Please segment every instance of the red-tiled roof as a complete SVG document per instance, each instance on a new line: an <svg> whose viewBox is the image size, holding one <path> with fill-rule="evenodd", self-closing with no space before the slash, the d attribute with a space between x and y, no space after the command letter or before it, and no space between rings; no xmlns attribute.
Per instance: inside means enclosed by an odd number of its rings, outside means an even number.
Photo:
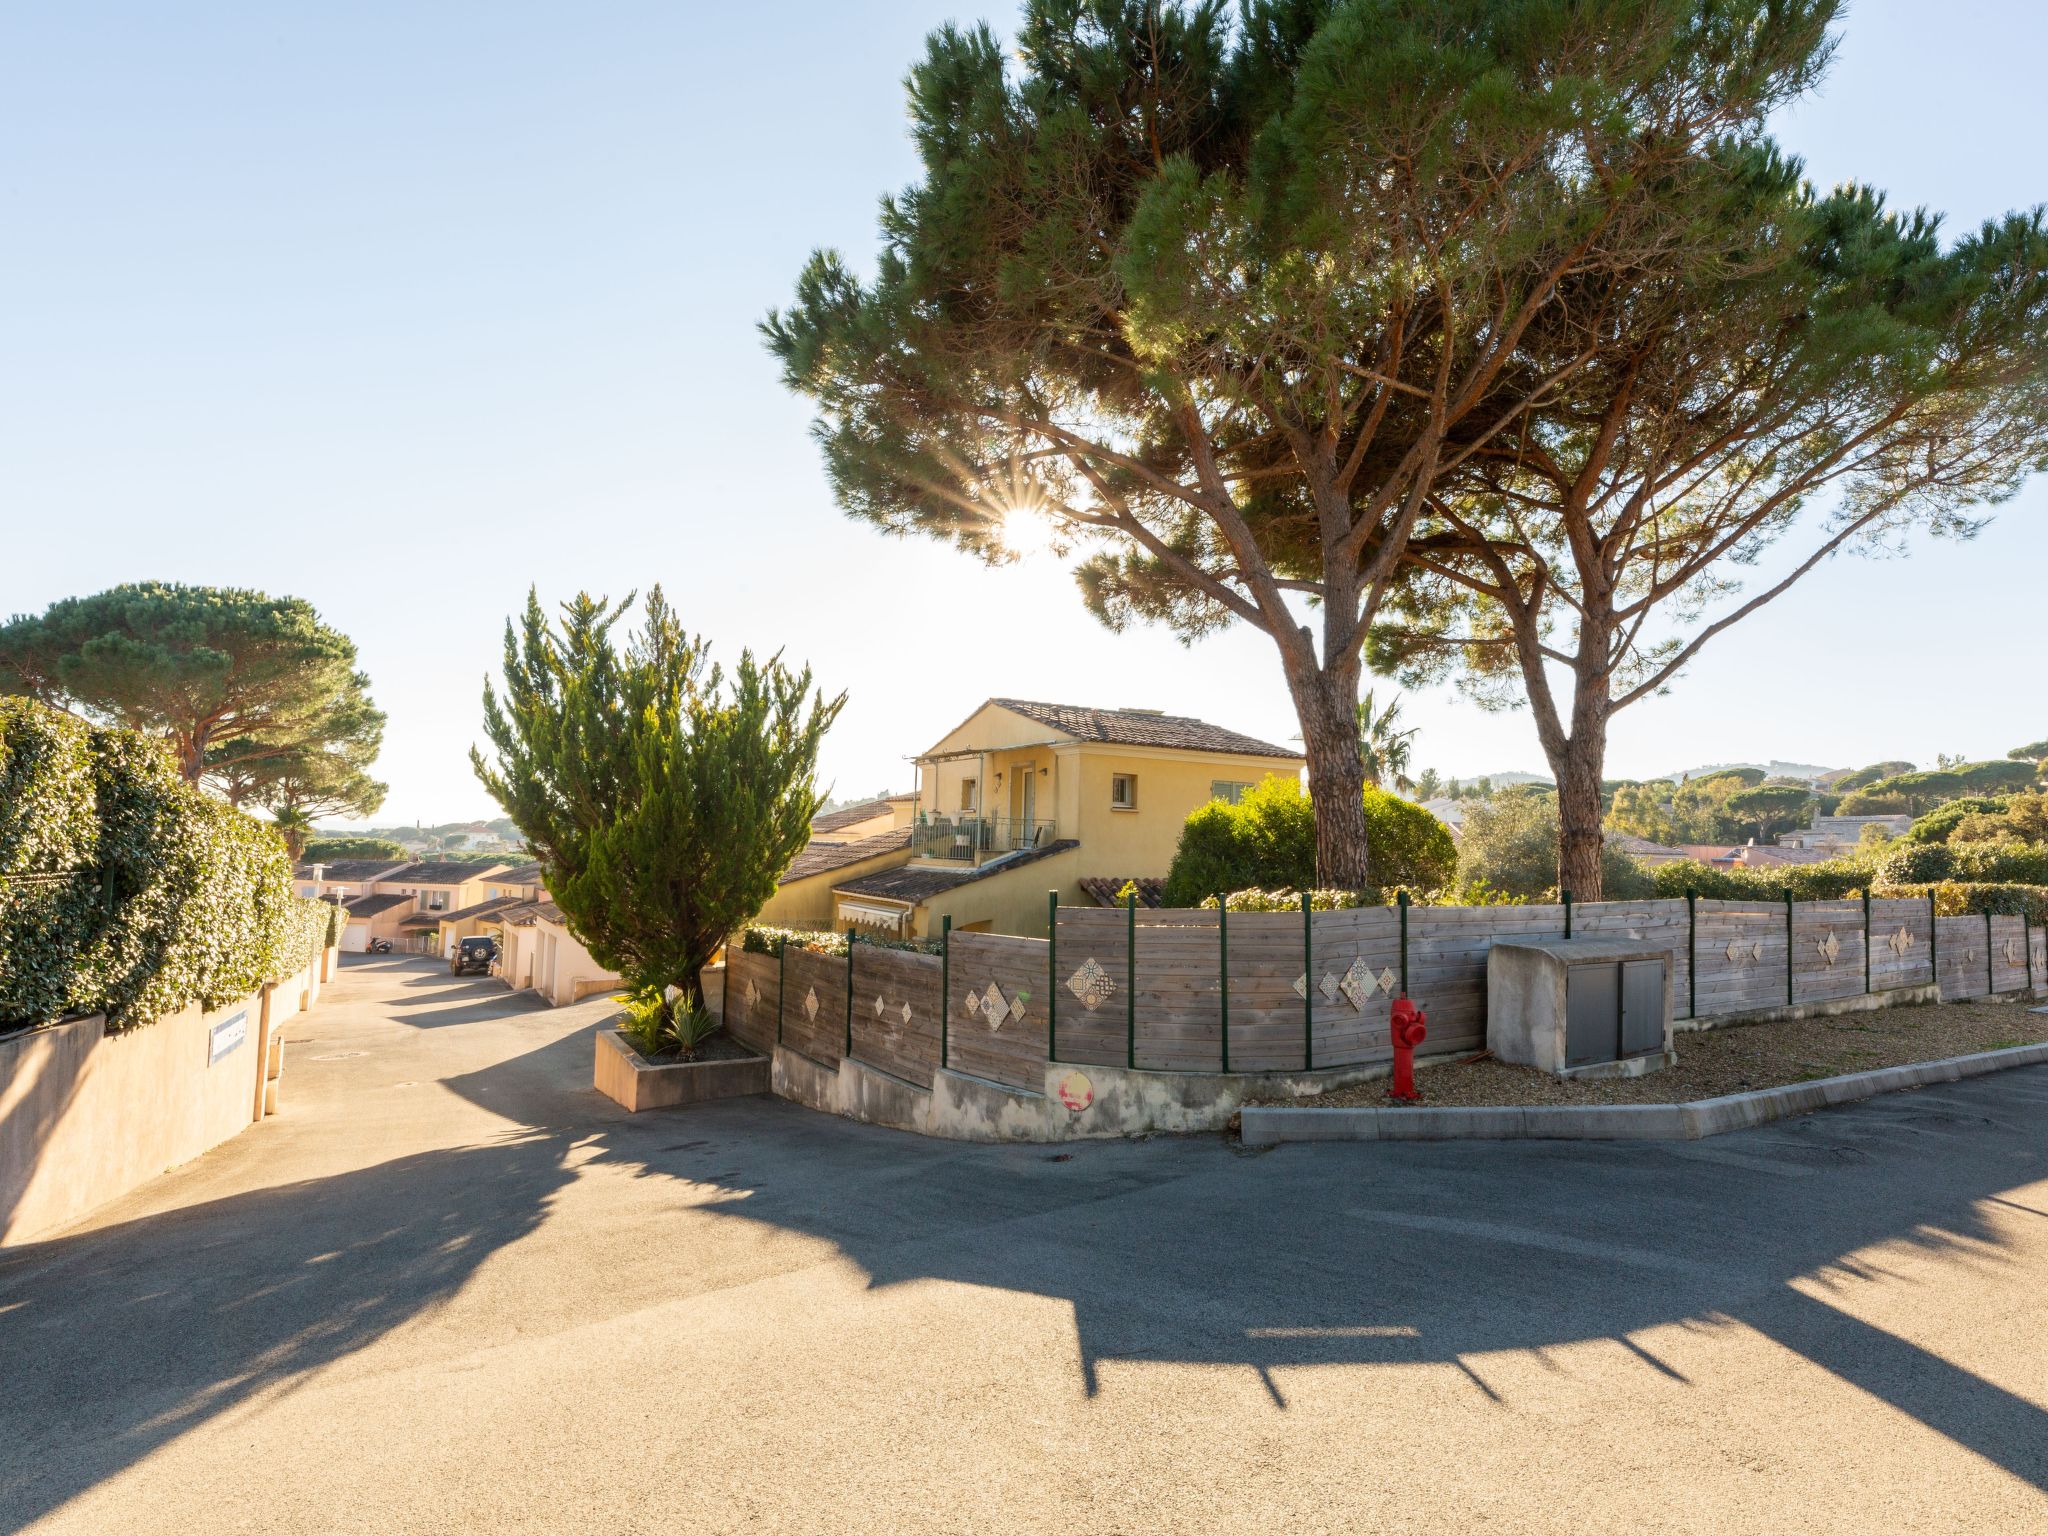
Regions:
<svg viewBox="0 0 2048 1536"><path fill-rule="evenodd" d="M910 849L911 829L903 828L883 832L849 842L811 842L777 881L779 885L826 873L866 860Z"/></svg>
<svg viewBox="0 0 2048 1536"><path fill-rule="evenodd" d="M1274 745L1198 719L1130 709L1104 709L997 697L989 702L1033 720L1073 740L1298 760L1303 754L1291 748Z"/></svg>
<svg viewBox="0 0 2048 1536"><path fill-rule="evenodd" d="M959 870L905 867L880 871L833 886L833 892L917 903L937 894L1035 862L1045 857L1081 846L1077 840L1061 840L975 868Z"/></svg>

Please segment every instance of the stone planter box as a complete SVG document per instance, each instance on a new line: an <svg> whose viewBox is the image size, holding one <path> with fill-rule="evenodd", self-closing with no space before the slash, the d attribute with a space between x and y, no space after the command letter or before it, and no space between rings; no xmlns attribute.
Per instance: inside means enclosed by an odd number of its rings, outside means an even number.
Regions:
<svg viewBox="0 0 2048 1536"><path fill-rule="evenodd" d="M766 1056L657 1064L645 1060L627 1037L618 1029L603 1029L596 1034L594 1087L630 1112L735 1097L769 1093L771 1085L771 1062Z"/></svg>

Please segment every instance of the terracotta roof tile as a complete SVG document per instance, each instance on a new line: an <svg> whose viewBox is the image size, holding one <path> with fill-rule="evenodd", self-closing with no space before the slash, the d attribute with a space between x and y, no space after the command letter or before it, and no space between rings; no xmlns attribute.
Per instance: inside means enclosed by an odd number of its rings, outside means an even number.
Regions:
<svg viewBox="0 0 2048 1536"><path fill-rule="evenodd" d="M976 868L959 870L904 867L881 871L834 886L833 892L917 903L948 890L1024 866L1045 857L1081 846L1077 840L1059 840L1037 849L1028 850Z"/></svg>
<svg viewBox="0 0 2048 1536"><path fill-rule="evenodd" d="M1299 759L1303 754L1291 748L1274 745L1198 719L1127 709L1104 709L996 697L990 702L1081 741L1291 759Z"/></svg>
<svg viewBox="0 0 2048 1536"><path fill-rule="evenodd" d="M911 840L910 828L890 830L845 843L811 842L778 880L779 885L822 874L866 860L909 849Z"/></svg>

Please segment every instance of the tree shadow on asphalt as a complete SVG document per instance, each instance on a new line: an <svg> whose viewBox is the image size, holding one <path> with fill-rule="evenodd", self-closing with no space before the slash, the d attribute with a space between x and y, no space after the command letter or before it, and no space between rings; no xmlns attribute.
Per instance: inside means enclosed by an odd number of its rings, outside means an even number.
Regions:
<svg viewBox="0 0 2048 1536"><path fill-rule="evenodd" d="M2048 1412L1819 1298L1878 1273L1865 1250L1899 1240L1973 1268L2010 1265L1983 1208L2044 1174L2040 1127L2048 1113L2048 1073L2024 1073L1885 1101L1695 1148L1541 1143L1292 1147L1252 1156L1205 1137L1045 1147L968 1147L859 1126L775 1100L742 1100L628 1117L588 1089L592 1031L585 1029L446 1085L511 1122L503 1138L222 1199L16 1250L0 1262L0 1525L26 1524L211 1418L333 1365L450 1300L489 1258L538 1230L558 1194L592 1162L691 1187L688 1205L646 1218L693 1223L663 1241L709 1248L719 1221L745 1222L828 1242L864 1269L875 1287L931 1278L1055 1297L1072 1304L1085 1392L1097 1393L1105 1362L1236 1364L1256 1371L1283 1410L1275 1369L1310 1365L1447 1364L1496 1402L1484 1356L1614 1339L1665 1380L1685 1378L1632 1336L1657 1326L1750 1327L2040 1488L2048 1488ZM717 1261L663 1277L678 1296L734 1283ZM606 1297L594 1305L645 1306L649 1295Z"/></svg>

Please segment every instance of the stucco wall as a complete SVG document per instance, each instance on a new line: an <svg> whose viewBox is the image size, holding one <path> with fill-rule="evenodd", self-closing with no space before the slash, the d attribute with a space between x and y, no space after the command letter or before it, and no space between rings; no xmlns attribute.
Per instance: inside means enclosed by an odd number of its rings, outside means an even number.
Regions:
<svg viewBox="0 0 2048 1536"><path fill-rule="evenodd" d="M1060 890L1063 905L1082 900L1078 883L1084 872L1085 846L1032 861L1015 870L996 874L935 896L920 909L919 936L937 937L943 916L951 915L955 930L966 930L979 923L986 923L990 932L1043 938L1047 928L1047 891Z"/></svg>
<svg viewBox="0 0 2048 1536"><path fill-rule="evenodd" d="M533 965L533 987L553 1005L564 1005L620 984L620 978L596 961L575 935L563 926L545 922L536 922L530 931L537 937Z"/></svg>
<svg viewBox="0 0 2048 1536"><path fill-rule="evenodd" d="M21 1244L77 1221L141 1183L202 1154L261 1117L269 1036L318 993L319 962L273 987L258 993L219 1011L190 1010L111 1037L99 1015L0 1039L0 1247ZM209 1061L213 1026L244 1013L244 1038L217 1061Z"/></svg>
<svg viewBox="0 0 2048 1536"><path fill-rule="evenodd" d="M1187 815L1212 800L1212 786L1219 781L1254 784L1269 776L1296 777L1297 766L1285 760L1207 754L1149 753L1142 749L1088 746L1080 749L1073 776L1077 805L1071 833L1063 824L1060 835L1081 838L1084 876L1160 877L1168 873ZM1136 776L1136 810L1112 809L1112 777L1123 772Z"/></svg>

